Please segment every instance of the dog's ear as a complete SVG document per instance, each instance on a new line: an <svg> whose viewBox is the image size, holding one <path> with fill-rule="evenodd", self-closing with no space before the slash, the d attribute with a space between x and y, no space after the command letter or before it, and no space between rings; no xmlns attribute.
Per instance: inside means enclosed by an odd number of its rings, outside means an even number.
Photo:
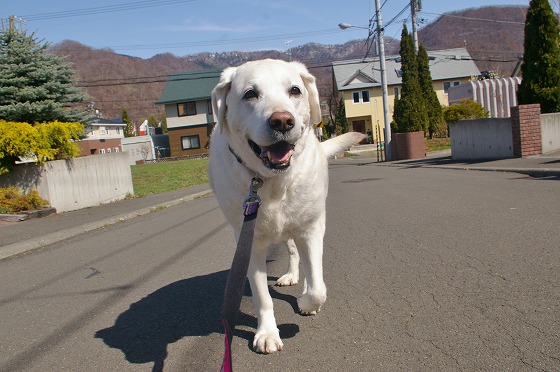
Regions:
<svg viewBox="0 0 560 372"><path fill-rule="evenodd" d="M311 120L313 124L317 124L321 122L321 113L319 97L318 89L317 89L315 77L309 73L307 69L302 63L296 62L291 62L298 70L303 81L306 89L308 93L308 98L310 109L310 114Z"/></svg>
<svg viewBox="0 0 560 372"><path fill-rule="evenodd" d="M221 75L220 81L212 91L212 106L214 115L217 121L217 122L221 132L227 124L226 115L227 111L226 98L230 90L231 86L231 82L236 71L236 67L229 67L224 70Z"/></svg>

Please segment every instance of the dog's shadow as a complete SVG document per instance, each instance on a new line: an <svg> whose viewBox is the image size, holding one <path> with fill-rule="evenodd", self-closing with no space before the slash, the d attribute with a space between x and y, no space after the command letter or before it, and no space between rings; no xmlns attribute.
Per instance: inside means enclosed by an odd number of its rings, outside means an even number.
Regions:
<svg viewBox="0 0 560 372"><path fill-rule="evenodd" d="M118 316L113 326L97 331L95 337L103 340L109 347L121 350L124 354L128 362L137 364L154 363L153 371L162 371L167 355L167 346L186 336L205 336L215 333L223 333L220 321L220 315L223 298L223 293L228 274L228 270L178 281L159 289L131 305L129 309ZM238 317L237 324L242 325L256 329L257 322L255 317L241 312ZM293 324L279 325L283 338L293 337L299 330L298 326ZM271 296L286 301L297 310L296 299L292 296L283 294L271 289ZM247 340L250 347L254 333L237 329L233 332L236 336ZM249 285L246 283L244 296L251 296Z"/></svg>

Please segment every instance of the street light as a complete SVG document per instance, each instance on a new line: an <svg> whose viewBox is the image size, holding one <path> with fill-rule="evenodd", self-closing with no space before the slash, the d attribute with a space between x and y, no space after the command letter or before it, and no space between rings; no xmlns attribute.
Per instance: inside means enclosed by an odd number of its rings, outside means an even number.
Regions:
<svg viewBox="0 0 560 372"><path fill-rule="evenodd" d="M391 160L391 135L388 98L387 81L386 74L385 57L383 37L383 32L381 16L379 9L379 0L376 0L377 17L377 26L376 31L378 35L377 39L378 41L378 45L380 64L381 83L383 107L384 119L385 160L387 161ZM370 27L356 26L343 22L338 24L339 28L343 30L350 28L361 28L370 30L370 37L373 32L368 28Z"/></svg>

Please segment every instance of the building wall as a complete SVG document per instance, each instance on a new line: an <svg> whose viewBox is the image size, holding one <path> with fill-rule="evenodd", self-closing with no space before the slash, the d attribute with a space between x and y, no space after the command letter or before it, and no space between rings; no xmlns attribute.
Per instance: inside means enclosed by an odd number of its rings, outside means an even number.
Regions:
<svg viewBox="0 0 560 372"><path fill-rule="evenodd" d="M124 138L124 130L127 125L112 125L94 124L86 126L86 132L88 137L101 138Z"/></svg>
<svg viewBox="0 0 560 372"><path fill-rule="evenodd" d="M80 148L81 151L79 156L97 155L123 151L122 150L121 143L121 138L109 138L105 139L86 139L76 142L76 143Z"/></svg>
<svg viewBox="0 0 560 372"><path fill-rule="evenodd" d="M189 126L205 124L214 122L212 114L208 112L208 100L195 101L197 114L189 116L179 116L178 114L177 103L171 104L166 104L165 107L167 122L167 126L168 130L174 128L180 128L185 126Z"/></svg>
<svg viewBox="0 0 560 372"><path fill-rule="evenodd" d="M196 126L191 126L179 128L169 128L168 126L169 141L171 152L171 156L181 156L203 154L207 154L208 152L211 129L211 125L200 125ZM198 134L200 147L195 149L184 150L182 144L182 136L192 136Z"/></svg>

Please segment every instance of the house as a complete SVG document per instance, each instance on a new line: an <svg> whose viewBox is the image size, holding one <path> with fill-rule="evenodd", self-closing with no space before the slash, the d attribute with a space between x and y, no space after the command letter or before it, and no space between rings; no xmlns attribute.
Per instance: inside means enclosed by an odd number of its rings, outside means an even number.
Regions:
<svg viewBox="0 0 560 372"><path fill-rule="evenodd" d="M130 137L122 139L122 151L128 152L130 164L133 165L146 161L152 161L170 156L169 149L169 138L168 134L156 134L152 135L146 135Z"/></svg>
<svg viewBox="0 0 560 372"><path fill-rule="evenodd" d="M129 161L132 166L138 162L148 161L156 159L156 156L153 142L151 136L144 135L142 136L138 136L123 138L122 141L122 150L129 153Z"/></svg>
<svg viewBox="0 0 560 372"><path fill-rule="evenodd" d="M114 120L103 118L96 118L85 126L84 132L87 137L77 142L77 144L81 150L80 156L95 155L122 151L121 141L124 137L124 132L126 125L121 119Z"/></svg>
<svg viewBox="0 0 560 372"><path fill-rule="evenodd" d="M171 156L177 156L192 155L208 153L210 135L215 122L213 115L211 101L211 92L219 81L222 69L213 69L174 74L169 75L164 89L160 98L155 104L165 105L165 109Z"/></svg>
<svg viewBox="0 0 560 372"><path fill-rule="evenodd" d="M343 99L347 119L351 126L351 130L363 133L371 132L378 141L384 141L384 121L379 58L364 60L352 60L333 62L332 68L333 74L333 87L337 96ZM442 105L448 105L448 89L453 86L470 81L472 76L478 76L480 72L465 48L458 48L445 50L428 51L430 69L433 82L433 86ZM400 56L386 56L386 69L389 111L392 118L395 95L400 95L402 82L402 74L400 60Z"/></svg>

